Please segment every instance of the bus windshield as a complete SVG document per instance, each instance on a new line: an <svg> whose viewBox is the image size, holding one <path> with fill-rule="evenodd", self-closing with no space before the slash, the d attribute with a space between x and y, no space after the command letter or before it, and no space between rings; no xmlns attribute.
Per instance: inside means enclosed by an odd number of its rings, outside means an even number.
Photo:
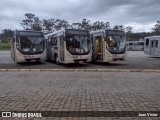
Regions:
<svg viewBox="0 0 160 120"><path fill-rule="evenodd" d="M42 36L30 36L32 37L26 36L22 36L18 37L16 41L17 48L21 53L26 54L40 54L44 51L45 47L44 37Z"/></svg>
<svg viewBox="0 0 160 120"><path fill-rule="evenodd" d="M90 49L91 49L90 44L89 36L82 35L84 36L80 35L70 35L66 37L66 47L69 52L73 55L85 55L89 53Z"/></svg>
<svg viewBox="0 0 160 120"><path fill-rule="evenodd" d="M119 53L120 54L126 53L125 52L126 46L125 41L126 43L125 35L121 35L117 34L119 35L113 34L109 35L107 37L107 46L106 46L110 53L115 54Z"/></svg>

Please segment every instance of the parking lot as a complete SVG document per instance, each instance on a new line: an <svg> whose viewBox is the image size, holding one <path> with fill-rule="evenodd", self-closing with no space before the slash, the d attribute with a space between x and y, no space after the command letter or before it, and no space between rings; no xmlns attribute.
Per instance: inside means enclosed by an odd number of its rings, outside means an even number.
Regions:
<svg viewBox="0 0 160 120"><path fill-rule="evenodd" d="M126 61L119 61L107 63L95 63L93 64L89 63L77 64L61 65L57 65L51 62L44 61L44 62L39 64L31 63L27 63L18 65L11 59L10 55L10 51L0 51L0 69L4 68L11 69L46 69L50 68L48 69L159 69L160 67L160 58L154 58L150 56L144 54L143 51L127 51L127 56Z"/></svg>

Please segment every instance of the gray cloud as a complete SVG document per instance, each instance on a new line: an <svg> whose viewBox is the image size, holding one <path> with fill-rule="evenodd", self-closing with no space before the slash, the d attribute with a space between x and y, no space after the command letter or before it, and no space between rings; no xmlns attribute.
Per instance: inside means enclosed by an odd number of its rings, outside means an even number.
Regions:
<svg viewBox="0 0 160 120"><path fill-rule="evenodd" d="M149 31L152 26L156 21L160 19L159 17L160 7L160 1L158 0L146 0L142 1L138 0L94 0L90 1L82 0L32 0L3 0L5 1L1 1L0 8L1 8L0 15L0 30L2 30L6 28L15 29L22 29L22 27L20 27L20 22L25 18L24 14L29 12L33 13L41 19L48 18L56 18L65 19L71 22L75 22L80 21L84 18L90 19L93 22L99 20L104 22L108 21L110 22L112 26L117 25L122 25L126 26L130 25L134 27L133 31Z"/></svg>

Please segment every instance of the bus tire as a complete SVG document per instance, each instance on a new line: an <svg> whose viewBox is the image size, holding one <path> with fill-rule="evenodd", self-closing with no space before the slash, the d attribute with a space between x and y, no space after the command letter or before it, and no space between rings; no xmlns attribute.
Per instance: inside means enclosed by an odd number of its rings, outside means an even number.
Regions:
<svg viewBox="0 0 160 120"><path fill-rule="evenodd" d="M95 60L91 60L91 63L96 63L96 61Z"/></svg>
<svg viewBox="0 0 160 120"><path fill-rule="evenodd" d="M20 62L15 62L19 65L22 63Z"/></svg>
<svg viewBox="0 0 160 120"><path fill-rule="evenodd" d="M35 63L41 64L42 62L43 61L38 61Z"/></svg>

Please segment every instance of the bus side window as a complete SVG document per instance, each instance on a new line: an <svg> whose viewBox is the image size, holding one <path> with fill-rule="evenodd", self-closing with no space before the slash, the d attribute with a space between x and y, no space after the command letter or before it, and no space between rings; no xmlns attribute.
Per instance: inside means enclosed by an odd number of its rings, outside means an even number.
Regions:
<svg viewBox="0 0 160 120"><path fill-rule="evenodd" d="M137 45L139 46L143 46L144 45L143 42L138 42Z"/></svg>
<svg viewBox="0 0 160 120"><path fill-rule="evenodd" d="M139 43L143 46L144 46L144 42Z"/></svg>
<svg viewBox="0 0 160 120"><path fill-rule="evenodd" d="M57 37L52 37L51 41L52 45L53 46L57 46Z"/></svg>
<svg viewBox="0 0 160 120"><path fill-rule="evenodd" d="M149 39L146 39L146 46L150 45L149 44Z"/></svg>
<svg viewBox="0 0 160 120"><path fill-rule="evenodd" d="M17 48L21 47L20 46L20 43L19 38L15 38L17 39L13 38L15 39Z"/></svg>
<svg viewBox="0 0 160 120"><path fill-rule="evenodd" d="M158 46L158 40L156 40L156 49Z"/></svg>
<svg viewBox="0 0 160 120"><path fill-rule="evenodd" d="M155 46L154 45L154 41L151 41L151 47Z"/></svg>
<svg viewBox="0 0 160 120"><path fill-rule="evenodd" d="M129 46L133 46L133 43L129 43Z"/></svg>

